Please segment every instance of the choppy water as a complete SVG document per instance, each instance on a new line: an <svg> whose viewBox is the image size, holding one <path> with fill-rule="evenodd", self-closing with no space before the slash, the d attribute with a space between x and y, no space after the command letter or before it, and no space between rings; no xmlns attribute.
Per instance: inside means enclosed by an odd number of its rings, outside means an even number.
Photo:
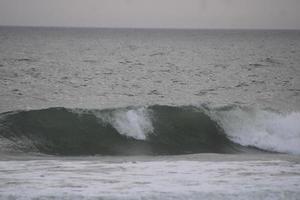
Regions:
<svg viewBox="0 0 300 200"><path fill-rule="evenodd" d="M36 198L53 199L184 199L295 199L299 198L300 184L299 164L300 142L300 31L180 30L74 29L50 28L14 28L0 27L0 197L6 199L32 199ZM139 155L139 157L122 157L125 155Z"/></svg>
<svg viewBox="0 0 300 200"><path fill-rule="evenodd" d="M203 102L219 105L237 104L256 105L292 110L299 109L299 95L300 31L217 31L209 30L205 31L143 30L103 30L81 29L36 29L24 28L14 29L0 28L1 104L0 110L4 111L28 108L34 108L58 106L84 108L105 108L152 104L180 105L193 104Z"/></svg>
<svg viewBox="0 0 300 200"><path fill-rule="evenodd" d="M110 162L99 160L98 158L82 160L50 160L12 161L0 161L0 165L1 169L8 169L1 175L0 192L0 197L6 199L109 199L228 199L299 199L300 164L281 160L232 161L211 161L199 160L195 155L192 160L183 160L175 157L162 160L157 159L154 161L140 161L136 158L132 161L124 159L125 161L115 161L111 157Z"/></svg>

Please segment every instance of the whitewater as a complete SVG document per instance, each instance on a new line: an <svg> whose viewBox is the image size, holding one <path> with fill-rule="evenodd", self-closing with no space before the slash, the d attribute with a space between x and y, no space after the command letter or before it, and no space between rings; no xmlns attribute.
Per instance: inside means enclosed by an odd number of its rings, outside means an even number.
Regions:
<svg viewBox="0 0 300 200"><path fill-rule="evenodd" d="M0 199L182 199L299 199L300 193L300 59L300 31L236 30L166 30L59 28L0 27Z"/></svg>

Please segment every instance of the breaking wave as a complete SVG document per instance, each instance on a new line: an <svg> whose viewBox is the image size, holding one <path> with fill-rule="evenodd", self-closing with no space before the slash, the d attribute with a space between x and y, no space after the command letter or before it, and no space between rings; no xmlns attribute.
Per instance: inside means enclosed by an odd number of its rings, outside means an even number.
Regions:
<svg viewBox="0 0 300 200"><path fill-rule="evenodd" d="M300 154L300 113L281 114L271 111L237 107L232 107L213 109L202 107L184 106L178 107L154 105L146 107L134 107L100 110L72 109L62 108L51 108L39 110L19 111L3 113L0 116L0 152L36 152L54 155L172 155L194 153L240 153L270 151L274 152Z"/></svg>
<svg viewBox="0 0 300 200"><path fill-rule="evenodd" d="M300 154L300 112L295 112L283 114L277 112L264 110L236 107L226 110L211 111L211 115L223 129L230 140L244 146L250 146L259 148L265 150L275 152L296 154Z"/></svg>

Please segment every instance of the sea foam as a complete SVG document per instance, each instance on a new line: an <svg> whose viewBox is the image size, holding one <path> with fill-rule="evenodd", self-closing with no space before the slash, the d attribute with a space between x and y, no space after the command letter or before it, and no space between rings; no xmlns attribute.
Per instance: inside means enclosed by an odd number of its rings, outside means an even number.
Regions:
<svg viewBox="0 0 300 200"><path fill-rule="evenodd" d="M244 146L251 146L270 151L285 153L300 154L300 113L296 112L281 114L273 111L261 110L252 108L235 108L228 110L214 112L212 115L224 130L229 139Z"/></svg>
<svg viewBox="0 0 300 200"><path fill-rule="evenodd" d="M141 140L145 140L148 134L149 134L153 132L153 128L152 123L150 117L149 110L148 110L144 108L139 108L137 109L121 110L117 110L113 112L108 115L98 115L99 119L100 118L104 121L111 124L119 133L119 134L134 138L134 139Z"/></svg>

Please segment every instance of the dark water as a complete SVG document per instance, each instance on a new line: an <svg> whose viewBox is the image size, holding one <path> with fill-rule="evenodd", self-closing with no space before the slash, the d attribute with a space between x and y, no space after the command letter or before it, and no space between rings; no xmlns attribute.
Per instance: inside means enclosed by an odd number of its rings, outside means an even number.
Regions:
<svg viewBox="0 0 300 200"><path fill-rule="evenodd" d="M10 141L9 146L2 145L2 151L40 152L48 154L61 155L162 155L197 153L236 153L246 151L241 146L233 143L226 136L223 129L200 108L190 107L150 106L146 110L142 108L131 108L104 110L73 110L62 108L53 108L41 110L13 112L4 114L4 119L0 121L2 127L0 131L0 135ZM134 131L137 135L131 135Z"/></svg>

